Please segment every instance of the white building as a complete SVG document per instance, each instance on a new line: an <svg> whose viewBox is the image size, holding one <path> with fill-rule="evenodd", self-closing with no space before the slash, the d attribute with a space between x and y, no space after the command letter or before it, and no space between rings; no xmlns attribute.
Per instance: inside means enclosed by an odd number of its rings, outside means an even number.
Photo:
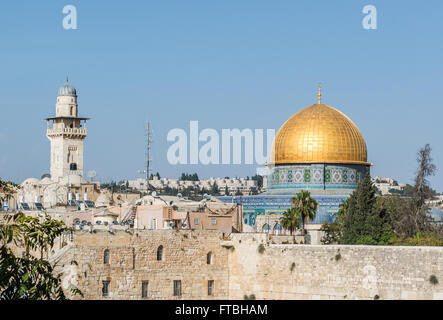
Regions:
<svg viewBox="0 0 443 320"><path fill-rule="evenodd" d="M384 178L376 176L372 179L372 183L373 181L375 187L377 187L380 191L382 195L391 194L390 190L396 190L401 191L405 188L406 184L398 184L398 183L395 179L384 177Z"/></svg>
<svg viewBox="0 0 443 320"><path fill-rule="evenodd" d="M158 179L155 175L152 180L149 180L149 185L157 189L163 189L167 187L182 190L188 187L196 187L203 189L210 190L215 183L223 196L227 187L229 194L234 194L238 192L241 192L246 195L258 191L257 181L255 180L243 178L214 178L212 177L208 179L196 181L192 181L162 178ZM129 187L142 191L146 191L146 179L141 178L136 180L129 180L128 183Z"/></svg>
<svg viewBox="0 0 443 320"><path fill-rule="evenodd" d="M56 109L56 117L47 118L47 136L51 143L50 162L50 170L51 178L55 183L61 178L71 175L83 176L84 139L86 138L87 134L86 122L89 118L78 117L78 112L77 95L76 90L68 81L59 89L57 98Z"/></svg>
<svg viewBox="0 0 443 320"><path fill-rule="evenodd" d="M78 117L77 93L75 88L67 81L59 88L57 97L55 117L47 118L47 128L46 135L50 142L50 177L46 176L41 180L34 178L28 178L21 184L22 188L17 193L18 199L16 199L16 203L27 203L31 209L35 207L35 204L41 203L46 207L51 207L58 204L65 204L70 200L89 200L97 189L97 183L89 183L83 178L84 170L83 162L84 154L84 140L87 134L86 123L89 118Z"/></svg>

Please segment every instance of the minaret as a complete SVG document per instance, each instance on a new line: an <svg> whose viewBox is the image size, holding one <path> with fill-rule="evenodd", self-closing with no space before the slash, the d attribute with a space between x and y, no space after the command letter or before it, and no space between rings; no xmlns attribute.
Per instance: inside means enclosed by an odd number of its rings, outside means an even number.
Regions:
<svg viewBox="0 0 443 320"><path fill-rule="evenodd" d="M76 89L71 85L67 79L64 85L59 88L56 106L56 116L51 118L47 118L47 136L51 143L50 168L51 179L56 182L62 177L69 175L78 175L83 176L83 163L84 141L87 134L86 121L90 119L78 117L78 110Z"/></svg>

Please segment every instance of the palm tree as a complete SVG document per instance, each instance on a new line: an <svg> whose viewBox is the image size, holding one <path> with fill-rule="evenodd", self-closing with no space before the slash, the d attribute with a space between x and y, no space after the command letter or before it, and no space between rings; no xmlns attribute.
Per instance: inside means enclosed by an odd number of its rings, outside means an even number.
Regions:
<svg viewBox="0 0 443 320"><path fill-rule="evenodd" d="M298 211L294 208L288 208L286 212L283 215L280 222L282 226L286 229L290 230L291 235L293 234L293 230L294 230L300 227L300 216Z"/></svg>
<svg viewBox="0 0 443 320"><path fill-rule="evenodd" d="M309 191L302 190L302 191L296 194L296 196L291 199L292 203L292 207L296 210L301 218L302 222L302 234L305 235L305 222L312 220L315 218L317 208L319 206L315 199L311 198L311 195Z"/></svg>

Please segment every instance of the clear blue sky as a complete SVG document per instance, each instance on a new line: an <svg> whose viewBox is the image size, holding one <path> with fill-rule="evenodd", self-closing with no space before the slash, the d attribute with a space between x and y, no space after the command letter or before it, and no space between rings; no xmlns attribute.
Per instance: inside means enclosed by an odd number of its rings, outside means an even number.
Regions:
<svg viewBox="0 0 443 320"><path fill-rule="evenodd" d="M200 120L200 128L265 128L278 128L295 112L315 102L316 84L323 81L323 101L347 114L361 130L368 145L368 161L375 163L371 174L391 177L410 184L416 167L416 151L429 142L438 171L431 181L432 187L443 192L443 149L441 129L443 125L443 43L440 37L443 31L442 0L412 1L351 0L347 1L308 0L304 1L237 0L115 1L64 0L60 1L2 1L0 5L0 177L20 181L28 177L38 177L49 171L49 142L45 136L46 124L44 118L54 114L57 90L68 75L78 91L80 116L91 117L85 147L85 171L95 169L100 180L137 178L144 165L144 121L150 119L154 131L153 170L174 179L182 172L198 172L201 177L218 176L252 176L256 165L171 166L166 162L167 132L173 128L188 128L190 120ZM364 30L361 24L363 17L362 8L369 4L377 6L378 30ZM64 30L62 7L73 3L78 9L78 30Z"/></svg>

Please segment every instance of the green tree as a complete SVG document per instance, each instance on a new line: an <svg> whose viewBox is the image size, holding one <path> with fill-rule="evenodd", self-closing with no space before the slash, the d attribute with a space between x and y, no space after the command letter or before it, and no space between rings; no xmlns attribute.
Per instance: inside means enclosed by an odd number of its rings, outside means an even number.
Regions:
<svg viewBox="0 0 443 320"><path fill-rule="evenodd" d="M55 240L64 233L70 231L63 222L51 219L47 214L42 222L37 218L26 216L22 213L6 216L0 227L0 299L9 300L25 299L32 300L39 300L41 299L50 300L54 299L61 300L67 299L61 286L61 280L60 275L54 275L54 267L44 258L54 246ZM22 257L18 257L13 250L13 248L24 251ZM71 287L71 293L83 295L78 288Z"/></svg>
<svg viewBox="0 0 443 320"><path fill-rule="evenodd" d="M426 204L426 200L431 198L436 194L435 190L432 190L429 185L428 177L435 174L436 168L432 162L430 145L427 144L417 152L417 160L418 166L416 171L416 175L414 179L415 184L412 188L410 185L407 191L412 199L402 204L400 212L396 215L395 226L395 231L402 237L408 238L413 237L420 232L434 231L435 227L430 223L429 214L429 208Z"/></svg>
<svg viewBox="0 0 443 320"><path fill-rule="evenodd" d="M198 174L196 173L192 174L182 173L182 174L179 180L186 181L199 181Z"/></svg>
<svg viewBox="0 0 443 320"><path fill-rule="evenodd" d="M288 208L284 214L282 216L280 220L280 225L281 223L282 227L290 231L291 236L292 235L294 230L298 229L300 227L301 219L299 212L296 208Z"/></svg>
<svg viewBox="0 0 443 320"><path fill-rule="evenodd" d="M318 204L315 199L311 198L310 191L303 190L298 193L291 199L292 207L296 209L302 221L302 234L305 235L305 223L315 218L317 207L318 209Z"/></svg>
<svg viewBox="0 0 443 320"><path fill-rule="evenodd" d="M252 180L256 180L257 182L257 186L259 189L263 187L263 176L259 175L256 175L251 177Z"/></svg>
<svg viewBox="0 0 443 320"><path fill-rule="evenodd" d="M388 211L384 206L377 204L376 193L376 189L371 181L369 170L367 170L366 174L356 189L340 208L338 218L341 228L341 237L340 242L346 244L387 244L388 240L393 234L391 217Z"/></svg>
<svg viewBox="0 0 443 320"><path fill-rule="evenodd" d="M333 244L338 242L340 238L340 226L337 222L334 222L330 223L325 223L321 226L320 231L322 231L323 235L321 239L321 243L324 244Z"/></svg>
<svg viewBox="0 0 443 320"><path fill-rule="evenodd" d="M10 181L4 181L0 179L0 206L2 205L3 201L9 201L9 200L14 194L16 190L20 188L20 186Z"/></svg>
<svg viewBox="0 0 443 320"><path fill-rule="evenodd" d="M220 192L220 191L217 184L215 183L217 182L214 182L211 187L210 191L209 191L211 195L215 195L214 196L219 194Z"/></svg>

